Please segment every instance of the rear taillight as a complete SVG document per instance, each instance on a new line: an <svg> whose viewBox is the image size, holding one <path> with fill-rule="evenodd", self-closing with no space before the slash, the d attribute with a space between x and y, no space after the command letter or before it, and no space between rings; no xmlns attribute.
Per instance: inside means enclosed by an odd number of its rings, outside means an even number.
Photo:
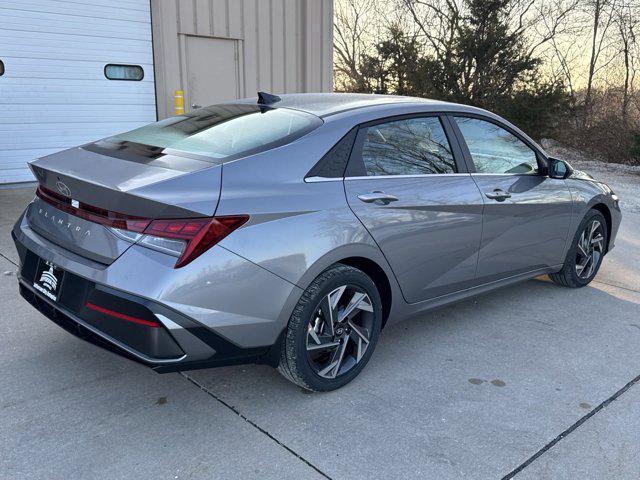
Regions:
<svg viewBox="0 0 640 480"><path fill-rule="evenodd" d="M166 220L153 220L145 230L138 243L173 254L179 257L174 268L179 268L189 263L242 225L250 218L246 214L237 216L224 216L208 218Z"/></svg>
<svg viewBox="0 0 640 480"><path fill-rule="evenodd" d="M161 219L155 220L123 214L80 203L76 206L71 203L71 199L58 194L44 187L39 186L36 193L41 199L59 209L77 217L106 226L116 235L129 241L179 257L174 268L179 268L189 263L242 225L249 219L248 215L225 216L202 218L172 219Z"/></svg>
<svg viewBox="0 0 640 480"><path fill-rule="evenodd" d="M71 199L62 195L56 193L44 187L39 186L36 191L36 195L44 201L50 204L60 210L91 222L100 224L105 226L128 231L142 233L149 224L151 220L140 217L122 214L89 205L80 202L74 207Z"/></svg>

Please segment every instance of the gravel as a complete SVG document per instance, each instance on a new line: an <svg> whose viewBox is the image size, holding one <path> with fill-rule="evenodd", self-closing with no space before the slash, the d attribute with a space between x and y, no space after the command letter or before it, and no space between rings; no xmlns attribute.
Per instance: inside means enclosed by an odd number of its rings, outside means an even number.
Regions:
<svg viewBox="0 0 640 480"><path fill-rule="evenodd" d="M633 166L606 162L593 157L588 156L577 150L561 146L552 141L543 140L542 144L549 155L568 161L574 168L587 172L597 180L601 181L610 186L620 199L621 210L629 212L640 213L640 166Z"/></svg>

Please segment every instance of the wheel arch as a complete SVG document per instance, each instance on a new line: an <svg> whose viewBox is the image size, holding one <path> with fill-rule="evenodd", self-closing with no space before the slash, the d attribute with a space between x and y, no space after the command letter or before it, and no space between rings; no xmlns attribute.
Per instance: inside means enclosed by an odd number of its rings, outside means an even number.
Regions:
<svg viewBox="0 0 640 480"><path fill-rule="evenodd" d="M357 243L342 246L329 252L314 262L296 283L301 290L294 302L291 302L286 310L288 318L303 291L325 270L335 264L345 264L359 269L372 278L380 294L383 308L383 327L399 305L396 304L402 297L399 286L391 268L377 246L366 243Z"/></svg>
<svg viewBox="0 0 640 480"><path fill-rule="evenodd" d="M382 308L382 328L384 328L390 314L393 296L390 282L384 269L374 261L365 257L354 256L341 259L338 263L350 266L358 269L362 271L372 279L377 288L381 298Z"/></svg>
<svg viewBox="0 0 640 480"><path fill-rule="evenodd" d="M599 202L594 204L590 206L590 208L600 212L604 217L606 222L607 232L607 243L605 247L605 254L609 248L609 243L611 238L612 228L612 216L608 206L604 203Z"/></svg>

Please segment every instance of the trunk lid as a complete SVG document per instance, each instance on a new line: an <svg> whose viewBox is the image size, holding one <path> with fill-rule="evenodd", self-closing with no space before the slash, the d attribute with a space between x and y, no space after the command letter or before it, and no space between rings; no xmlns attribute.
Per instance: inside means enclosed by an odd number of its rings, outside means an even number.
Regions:
<svg viewBox="0 0 640 480"><path fill-rule="evenodd" d="M30 166L40 185L57 194L92 207L130 216L141 217L149 219L210 217L214 215L220 195L221 181L221 162L212 159L129 142L103 141L64 151L33 161ZM26 214L30 225L37 234L62 247L92 260L109 265L134 243L119 237L108 227L82 219L36 198Z"/></svg>

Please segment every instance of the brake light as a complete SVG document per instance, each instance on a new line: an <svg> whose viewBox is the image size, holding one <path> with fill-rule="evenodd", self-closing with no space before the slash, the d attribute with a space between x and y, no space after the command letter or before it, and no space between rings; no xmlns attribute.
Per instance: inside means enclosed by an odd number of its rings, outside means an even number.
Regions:
<svg viewBox="0 0 640 480"><path fill-rule="evenodd" d="M154 220L124 214L95 207L81 202L75 205L71 204L71 199L56 193L40 185L35 193L39 198L60 210L83 219L109 227L113 233L129 241L176 256L178 260L173 268L179 268L189 263L249 220L249 215L224 216L203 218L171 219L162 219Z"/></svg>
<svg viewBox="0 0 640 480"><path fill-rule="evenodd" d="M242 225L250 218L247 214L237 216L223 216L208 218L165 220L155 220L150 223L139 242L150 247L172 252L179 257L174 268L179 268L189 263Z"/></svg>

